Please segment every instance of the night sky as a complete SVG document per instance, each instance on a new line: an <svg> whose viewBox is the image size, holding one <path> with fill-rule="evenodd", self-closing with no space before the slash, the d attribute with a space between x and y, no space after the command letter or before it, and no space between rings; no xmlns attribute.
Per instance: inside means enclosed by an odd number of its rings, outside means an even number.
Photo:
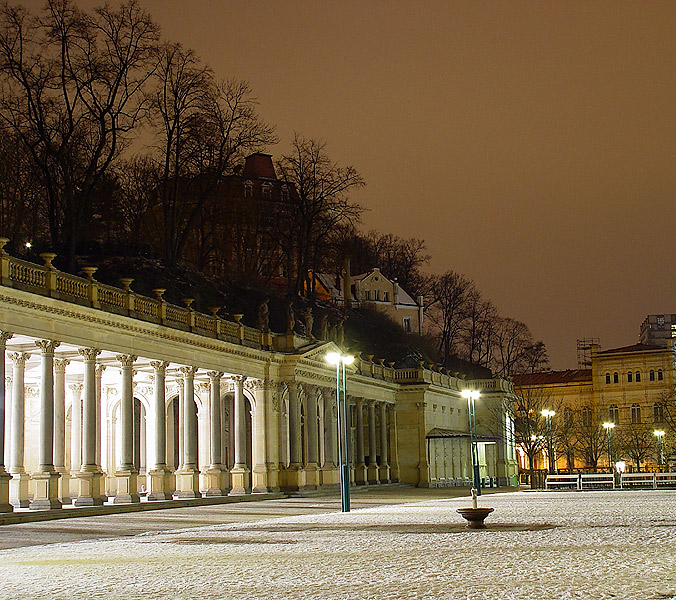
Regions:
<svg viewBox="0 0 676 600"><path fill-rule="evenodd" d="M676 185L676 2L325 2L272 2L209 0L141 0L163 29L163 36L193 48L221 76L248 80L259 100L261 117L277 126L280 144L269 151L276 155L286 151L294 133L326 139L330 156L361 171L368 185L353 198L369 209L362 227L426 240L434 273L452 269L473 278L484 295L494 301L501 314L522 320L547 344L554 369L576 367L575 338L598 336L604 348L634 343L646 314L676 311L674 234ZM83 8L100 4L82 0Z"/></svg>

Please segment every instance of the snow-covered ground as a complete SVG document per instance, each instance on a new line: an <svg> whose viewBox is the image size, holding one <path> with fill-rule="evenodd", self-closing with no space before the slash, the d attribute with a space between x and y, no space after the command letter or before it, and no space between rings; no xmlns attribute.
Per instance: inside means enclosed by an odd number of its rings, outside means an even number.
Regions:
<svg viewBox="0 0 676 600"><path fill-rule="evenodd" d="M455 509L470 504L466 499L440 500L359 510L348 514L332 513L171 531L128 538L49 545L0 551L0 599L9 599L231 599L539 599L676 599L676 491L495 494L481 497L479 505L495 507L485 530L467 530Z"/></svg>

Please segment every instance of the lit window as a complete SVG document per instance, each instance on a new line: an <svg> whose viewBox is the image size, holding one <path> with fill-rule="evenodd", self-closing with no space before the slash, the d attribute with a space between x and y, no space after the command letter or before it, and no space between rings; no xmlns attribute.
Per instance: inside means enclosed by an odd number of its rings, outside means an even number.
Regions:
<svg viewBox="0 0 676 600"><path fill-rule="evenodd" d="M655 372L654 370L650 370L649 373L649 381L655 381Z"/></svg>
<svg viewBox="0 0 676 600"><path fill-rule="evenodd" d="M590 427L592 422L592 412L590 407L585 406L581 408L582 423L584 427Z"/></svg>
<svg viewBox="0 0 676 600"><path fill-rule="evenodd" d="M641 375L640 371L636 371L635 376L635 381L637 382L641 382Z"/></svg>
<svg viewBox="0 0 676 600"><path fill-rule="evenodd" d="M663 403L657 402L653 404L653 419L654 423L662 423L664 420L664 408Z"/></svg>
<svg viewBox="0 0 676 600"><path fill-rule="evenodd" d="M627 380L630 384L632 381L632 372L628 372L627 375Z"/></svg>
<svg viewBox="0 0 676 600"><path fill-rule="evenodd" d="M411 332L411 318L409 317L403 317L403 327L406 332Z"/></svg>
<svg viewBox="0 0 676 600"><path fill-rule="evenodd" d="M606 385L611 383L611 377L610 373L606 373L605 378Z"/></svg>
<svg viewBox="0 0 676 600"><path fill-rule="evenodd" d="M613 375L613 383L619 383L619 376L618 372L614 372Z"/></svg>
<svg viewBox="0 0 676 600"><path fill-rule="evenodd" d="M637 424L641 423L641 410L639 405L637 404L632 404L631 409L631 423L633 424Z"/></svg>
<svg viewBox="0 0 676 600"><path fill-rule="evenodd" d="M609 410L609 420L618 426L619 422L619 410L617 406L617 405L612 404L614 405L610 405Z"/></svg>
<svg viewBox="0 0 676 600"><path fill-rule="evenodd" d="M262 191L263 195L266 199L270 199L271 198L271 194L272 188L271 184L264 184L262 188Z"/></svg>

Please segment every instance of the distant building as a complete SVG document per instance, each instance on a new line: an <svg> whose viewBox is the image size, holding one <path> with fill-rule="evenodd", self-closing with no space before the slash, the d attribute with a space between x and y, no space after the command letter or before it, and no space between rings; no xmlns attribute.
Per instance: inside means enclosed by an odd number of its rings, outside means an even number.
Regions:
<svg viewBox="0 0 676 600"><path fill-rule="evenodd" d="M577 448L585 447L585 438L598 431L604 422L615 423L614 435L617 442L615 459L625 458L620 442L622 433L629 429L640 430L654 447L646 455L644 462L657 469L657 447L652 435L653 429L665 429L664 402L674 389L676 355L671 347L639 343L634 345L604 350L594 347L591 352L591 369L556 371L519 375L513 378L516 394L523 394L537 389L557 413L553 419L560 420L556 425L561 434L577 436ZM592 466L583 451L575 451L574 468L588 468ZM601 460L598 466L608 466L607 454L601 437L601 448L596 451ZM569 468L565 458L559 450L556 462L558 469ZM547 462L544 453L538 465L544 469Z"/></svg>
<svg viewBox="0 0 676 600"><path fill-rule="evenodd" d="M648 315L641 324L640 335L639 339L642 344L649 344L663 347L667 347L670 340L676 338L676 314L657 314L653 315Z"/></svg>
<svg viewBox="0 0 676 600"><path fill-rule="evenodd" d="M394 280L390 280L376 267L364 273L350 277L350 305L354 307L369 307L374 308L386 314L401 326L406 332L422 334L424 299L422 295L415 300ZM315 297L320 300L332 301L339 305L344 303L344 276L310 272L309 277L314 287Z"/></svg>

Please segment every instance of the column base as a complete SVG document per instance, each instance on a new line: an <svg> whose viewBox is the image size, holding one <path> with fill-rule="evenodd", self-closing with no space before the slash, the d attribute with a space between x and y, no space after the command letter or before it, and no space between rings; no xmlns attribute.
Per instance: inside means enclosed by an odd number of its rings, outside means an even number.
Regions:
<svg viewBox="0 0 676 600"><path fill-rule="evenodd" d="M5 470L4 466L0 466L0 513L4 513L13 512L14 508L12 504L8 501L10 495L9 490L10 480L12 479L12 475Z"/></svg>
<svg viewBox="0 0 676 600"><path fill-rule="evenodd" d="M103 493L103 473L96 467L90 467L86 471L84 466L77 476L78 482L78 495L73 504L78 507L83 506L101 506L107 498Z"/></svg>
<svg viewBox="0 0 676 600"><path fill-rule="evenodd" d="M201 497L199 489L199 469L188 467L179 470L175 472L176 482L176 489L173 495L173 499L188 499Z"/></svg>
<svg viewBox="0 0 676 600"><path fill-rule="evenodd" d="M340 480L340 474L337 465L331 464L323 467L320 472L320 482L322 487L338 485Z"/></svg>
<svg viewBox="0 0 676 600"><path fill-rule="evenodd" d="M367 480L369 484L378 484L379 482L378 477L378 473L379 467L375 464L367 466Z"/></svg>
<svg viewBox="0 0 676 600"><path fill-rule="evenodd" d="M368 483L367 470L365 464L358 464L354 469L354 480L356 485L365 485Z"/></svg>
<svg viewBox="0 0 676 600"><path fill-rule="evenodd" d="M205 489L202 494L205 497L216 497L225 495L225 489L224 484L225 476L225 472L220 465L218 466L213 466L206 470L203 475L205 482Z"/></svg>
<svg viewBox="0 0 676 600"><path fill-rule="evenodd" d="M71 480L70 473L65 468L61 468L57 467L56 470L60 475L59 484L58 482L59 490L59 499L63 505L67 505L71 504L73 500L70 489L71 485Z"/></svg>
<svg viewBox="0 0 676 600"><path fill-rule="evenodd" d="M62 504L58 499L58 481L61 475L54 471L40 471L32 474L33 490L33 499L29 505L29 509L34 510L62 509Z"/></svg>
<svg viewBox="0 0 676 600"><path fill-rule="evenodd" d="M121 470L115 472L117 487L116 494L113 501L114 504L123 504L136 503L140 501L140 498L138 494L138 472L134 470Z"/></svg>
<svg viewBox="0 0 676 600"><path fill-rule="evenodd" d="M230 496L243 495L249 493L250 470L246 467L235 467L230 471L231 477L231 481L232 487L228 495Z"/></svg>
<svg viewBox="0 0 676 600"><path fill-rule="evenodd" d="M146 478L148 482L149 488L148 496L147 497L149 501L158 501L171 499L169 478L170 480L171 472L165 467L149 471Z"/></svg>
<svg viewBox="0 0 676 600"><path fill-rule="evenodd" d="M318 487L319 472L317 468L317 465L313 463L309 463L301 472L301 490L305 491L312 490L316 490Z"/></svg>
<svg viewBox="0 0 676 600"><path fill-rule="evenodd" d="M252 493L267 493L271 490L268 486L268 473L265 464L259 464L254 466L253 471L251 476L252 478L251 484L252 488Z"/></svg>
<svg viewBox="0 0 676 600"><path fill-rule="evenodd" d="M11 475L8 481L9 503L16 508L25 508L29 507L29 490L31 478L26 472L16 472Z"/></svg>
<svg viewBox="0 0 676 600"><path fill-rule="evenodd" d="M381 465L379 469L379 482L382 484L391 483L390 474L390 469L388 465Z"/></svg>
<svg viewBox="0 0 676 600"><path fill-rule="evenodd" d="M295 465L290 465L289 467L281 470L280 473L280 482L281 490L286 492L299 490L301 482L301 472L299 466Z"/></svg>
<svg viewBox="0 0 676 600"><path fill-rule="evenodd" d="M275 493L280 491L279 471L277 463L266 463L267 485L267 491L270 492Z"/></svg>

